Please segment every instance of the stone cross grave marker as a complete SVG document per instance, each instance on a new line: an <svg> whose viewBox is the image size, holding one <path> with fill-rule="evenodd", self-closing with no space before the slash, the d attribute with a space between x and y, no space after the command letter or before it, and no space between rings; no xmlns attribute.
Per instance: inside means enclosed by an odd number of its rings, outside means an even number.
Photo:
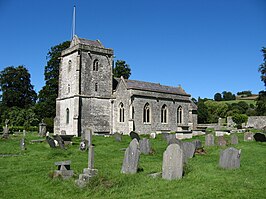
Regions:
<svg viewBox="0 0 266 199"><path fill-rule="evenodd" d="M71 161L70 160L66 160L68 161L55 162L55 165L58 166L58 170L55 170L54 172L54 176L52 177L62 177L63 179L67 179L73 176L74 172L70 168Z"/></svg>
<svg viewBox="0 0 266 199"><path fill-rule="evenodd" d="M120 142L122 141L122 134L121 134L117 132L113 134L115 141Z"/></svg>
<svg viewBox="0 0 266 199"><path fill-rule="evenodd" d="M207 134L205 137L205 146L214 146L214 136L211 134Z"/></svg>
<svg viewBox="0 0 266 199"><path fill-rule="evenodd" d="M220 146L226 146L227 143L224 137L225 136L218 136L217 145Z"/></svg>
<svg viewBox="0 0 266 199"><path fill-rule="evenodd" d="M130 134L131 139L134 140L132 139L137 139L138 143L140 139L140 136L138 135L139 134L133 131L131 131Z"/></svg>
<svg viewBox="0 0 266 199"><path fill-rule="evenodd" d="M254 140L253 133L249 132L245 132L247 133L244 133L244 141L253 141Z"/></svg>
<svg viewBox="0 0 266 199"><path fill-rule="evenodd" d="M226 149L222 151L221 151L220 155L219 166L226 169L232 169L239 168L240 166L240 158L241 150L238 150L232 147Z"/></svg>
<svg viewBox="0 0 266 199"><path fill-rule="evenodd" d="M163 155L162 175L162 178L167 180L171 180L178 179L182 178L183 170L183 152L179 145L177 144L172 144L170 145L169 145Z"/></svg>
<svg viewBox="0 0 266 199"><path fill-rule="evenodd" d="M234 134L232 135L231 136L231 144L234 145L238 144L238 136Z"/></svg>
<svg viewBox="0 0 266 199"><path fill-rule="evenodd" d="M121 173L128 174L133 174L137 173L138 165L140 154L139 142L138 141L135 137L130 143L129 147L126 150L124 156L123 164L122 166Z"/></svg>
<svg viewBox="0 0 266 199"><path fill-rule="evenodd" d="M193 157L196 149L195 143L191 142L183 142L181 148L183 151L183 162L186 163L188 162L188 159Z"/></svg>
<svg viewBox="0 0 266 199"><path fill-rule="evenodd" d="M88 128L88 130L87 128L84 132L84 137L85 139L88 143L88 147L92 145L92 137L93 131L92 130Z"/></svg>
<svg viewBox="0 0 266 199"><path fill-rule="evenodd" d="M151 153L152 152L151 149L151 145L149 139L145 138L144 138L140 140L139 143L140 147L140 151L141 153L146 155Z"/></svg>

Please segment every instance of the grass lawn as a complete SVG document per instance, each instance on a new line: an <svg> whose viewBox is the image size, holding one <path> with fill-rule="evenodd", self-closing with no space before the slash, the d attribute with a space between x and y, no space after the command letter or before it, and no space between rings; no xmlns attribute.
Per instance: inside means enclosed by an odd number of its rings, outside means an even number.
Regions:
<svg viewBox="0 0 266 199"><path fill-rule="evenodd" d="M113 137L106 138L98 136L93 136L93 142L95 145L95 168L99 170L99 175L91 180L85 188L81 189L76 186L74 181L87 165L87 152L83 152L79 151L79 144L80 138L74 138L74 145L68 146L67 150L55 149L51 149L47 143L37 143L31 144L29 140L38 139L37 133L32 134L27 134L26 141L27 147L26 151L21 152L19 148L19 142L22 135L16 136L12 136L7 140L0 139L0 154L16 154L19 156L10 156L0 157L0 198L6 199L17 198L37 198L41 199L50 198L62 199L71 198L79 199L84 198L198 198L265 198L266 182L266 143L248 142L243 142L243 134L238 134L239 138L239 144L234 147L242 149L241 158L241 165L240 169L232 170L225 170L218 167L219 153L222 148L217 146L204 148L208 152L204 155L197 155L189 161L185 169L185 176L180 180L167 181L160 178L152 178L147 175L156 172L161 172L163 153L167 146L166 141L162 140L160 136L151 141L154 152L152 155L141 155L140 160L140 165L143 169L143 171L133 175L120 174L124 153L122 149L127 147L130 142L130 136L124 136L122 142L116 142ZM74 177L68 180L54 179L51 178L53 172L56 168L55 161L72 160L71 167L74 171ZM191 139L200 139L204 142L204 136Z"/></svg>
<svg viewBox="0 0 266 199"><path fill-rule="evenodd" d="M229 104L238 103L242 101L245 102L249 105L251 104L256 105L256 101L254 100L239 99L237 100L233 100L225 101L221 101L218 103L228 103Z"/></svg>

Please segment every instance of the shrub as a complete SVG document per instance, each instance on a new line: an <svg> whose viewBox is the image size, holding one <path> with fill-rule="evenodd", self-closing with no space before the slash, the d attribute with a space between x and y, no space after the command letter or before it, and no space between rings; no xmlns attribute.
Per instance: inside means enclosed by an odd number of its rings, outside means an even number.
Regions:
<svg viewBox="0 0 266 199"><path fill-rule="evenodd" d="M235 114L232 116L232 120L236 123L237 127L238 128L242 128L242 123L246 123L248 119L248 116L244 114Z"/></svg>

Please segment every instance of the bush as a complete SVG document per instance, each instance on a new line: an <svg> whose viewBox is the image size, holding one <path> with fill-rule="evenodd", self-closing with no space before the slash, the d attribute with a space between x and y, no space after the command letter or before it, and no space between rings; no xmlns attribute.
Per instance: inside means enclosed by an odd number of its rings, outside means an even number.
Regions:
<svg viewBox="0 0 266 199"><path fill-rule="evenodd" d="M237 127L238 128L242 128L242 123L246 123L248 119L248 116L244 114L235 114L232 116L232 120L236 123Z"/></svg>

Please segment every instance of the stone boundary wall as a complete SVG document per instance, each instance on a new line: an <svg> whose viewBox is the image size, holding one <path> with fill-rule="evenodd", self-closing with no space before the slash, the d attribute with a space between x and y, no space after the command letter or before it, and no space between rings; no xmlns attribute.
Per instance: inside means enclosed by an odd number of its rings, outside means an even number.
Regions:
<svg viewBox="0 0 266 199"><path fill-rule="evenodd" d="M249 118L248 116L248 121L246 127L252 127L258 129L264 129L262 128L266 126L266 116L250 116Z"/></svg>

